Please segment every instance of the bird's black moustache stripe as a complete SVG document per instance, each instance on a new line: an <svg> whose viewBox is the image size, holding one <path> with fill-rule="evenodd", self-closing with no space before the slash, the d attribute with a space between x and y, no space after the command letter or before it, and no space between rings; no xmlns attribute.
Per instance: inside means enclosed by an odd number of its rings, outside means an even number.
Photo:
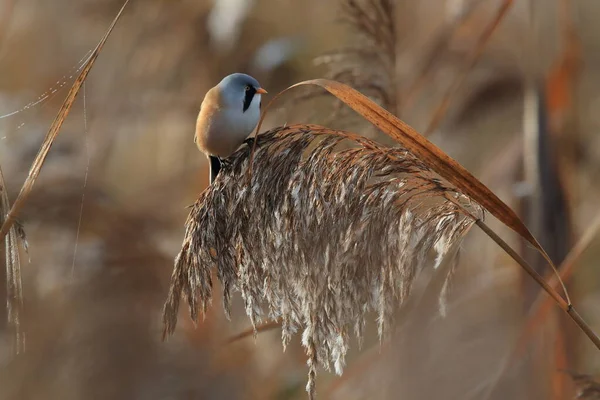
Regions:
<svg viewBox="0 0 600 400"><path fill-rule="evenodd" d="M256 94L256 90L257 89L252 86L248 86L250 87L245 91L245 96L243 104L243 112L245 112L249 107L255 94Z"/></svg>

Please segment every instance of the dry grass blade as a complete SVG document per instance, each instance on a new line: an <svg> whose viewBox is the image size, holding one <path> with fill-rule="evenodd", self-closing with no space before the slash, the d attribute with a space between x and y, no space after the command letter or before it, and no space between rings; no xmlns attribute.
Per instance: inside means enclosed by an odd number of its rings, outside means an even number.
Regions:
<svg viewBox="0 0 600 400"><path fill-rule="evenodd" d="M112 22L109 28L96 47L87 61L81 72L73 84L68 94L43 141L42 144L30 169L29 174L0 229L0 240L5 237L15 222L19 212L25 203L41 170L46 157L62 126L70 111L74 101L105 43L130 0L126 0L122 7Z"/></svg>
<svg viewBox="0 0 600 400"><path fill-rule="evenodd" d="M264 332L275 329L281 327L281 321L276 320L274 321L269 321L256 326L245 330L231 337L226 340L225 344L231 344L238 341L253 335L255 338L257 333Z"/></svg>
<svg viewBox="0 0 600 400"><path fill-rule="evenodd" d="M491 36L512 6L514 0L503 0L502 4L498 10L495 17L486 28L480 37L462 72L453 82L434 111L432 119L425 131L426 136L436 130L444 117L450 105L450 101L458 89L459 89L472 68L476 65L482 54Z"/></svg>
<svg viewBox="0 0 600 400"><path fill-rule="evenodd" d="M5 238L5 258L6 278L8 322L10 328L14 334L14 341L13 350L16 355L25 350L25 342L24 333L21 326L21 316L23 308L23 299L21 273L21 266L18 245L19 234L17 232L17 227L12 226ZM0 222L4 222L4 217L10 208L10 204L9 200L2 168L0 166Z"/></svg>
<svg viewBox="0 0 600 400"><path fill-rule="evenodd" d="M488 188L457 162L420 134L416 130L387 111L362 94L348 86L338 82L324 79L317 79L301 82L291 86L278 94L267 105L255 132L259 132L263 120L269 108L277 98L289 90L304 85L316 85L325 89L373 124L379 129L405 147L408 151L421 160L431 169L458 188L458 190L481 205L494 216L529 242L544 256L551 266L555 269L554 265L543 248L512 209L501 200ZM570 305L569 297L563 284L563 289Z"/></svg>
<svg viewBox="0 0 600 400"><path fill-rule="evenodd" d="M475 221L445 195L448 195L475 215L482 215L481 206L460 194L406 149L384 147L361 136L312 125L295 125L273 129L255 138L254 169L249 181L240 178L249 170L252 149L246 144L228 159L215 182L202 193L189 215L182 249L177 257L163 317L165 334L172 333L175 328L180 297L186 300L195 321L212 299L211 268L216 265L218 278L223 286L223 304L228 314L232 290L240 291L253 326L263 318L281 319L283 345L287 344L295 332L302 329L302 342L308 355L309 376L307 391L313 396L317 366L334 367L337 373L341 373L352 332L360 340L369 312L376 311L380 338L388 337L394 326L394 313L408 299L415 277L427 266L438 267Z"/></svg>

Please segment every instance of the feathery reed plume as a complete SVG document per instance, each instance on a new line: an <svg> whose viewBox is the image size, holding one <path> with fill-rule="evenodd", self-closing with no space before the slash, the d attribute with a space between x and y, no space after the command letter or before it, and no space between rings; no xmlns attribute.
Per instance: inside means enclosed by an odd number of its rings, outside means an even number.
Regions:
<svg viewBox="0 0 600 400"><path fill-rule="evenodd" d="M250 181L246 179L252 145L244 145L230 157L214 183L202 193L189 214L182 248L176 260L163 318L165 336L174 332L181 295L188 303L192 319L197 321L199 311L205 312L212 296L211 268L217 267L217 277L222 284L225 313L229 315L232 290L240 291L253 327L264 318L281 319L284 349L294 333L302 329L302 343L307 352L309 368L307 390L314 397L317 366L333 367L341 375L352 330L360 343L368 312L376 311L380 338L388 337L393 327L393 314L404 302L418 273L429 264L436 268L452 246L456 245L475 221L463 214L463 208L482 218L482 208L459 193L403 147L388 148L358 135L313 125L294 125L276 128L258 136Z"/></svg>
<svg viewBox="0 0 600 400"><path fill-rule="evenodd" d="M395 54L396 50L394 18L395 12L395 0L342 0L341 4L342 18L352 26L358 38L358 47L343 49L336 52L335 56L322 56L315 61L328 65L332 80L344 81L359 90L363 91L385 108L392 111L396 109L395 100ZM363 64L369 59L368 67ZM380 62L373 62L374 58Z"/></svg>
<svg viewBox="0 0 600 400"><path fill-rule="evenodd" d="M4 253L5 257L6 283L6 292L7 318L10 329L14 335L13 348L14 354L19 354L24 350L25 342L24 333L21 324L21 317L23 309L23 298L21 272L21 264L18 243L19 238L27 249L27 244L24 231L20 224L15 224L9 230L4 239L5 245ZM1 166L0 168L0 224L4 223L5 217L10 209L10 205L4 177Z"/></svg>
<svg viewBox="0 0 600 400"><path fill-rule="evenodd" d="M406 88L401 88L405 80L399 72L398 66L404 54L399 53L399 48L402 42L402 21L397 19L397 7L403 7L394 0L340 0L340 9L341 19L348 23L356 40L354 45L324 54L315 59L315 64L326 67L324 78L342 82L362 92L384 108L398 116L410 106L414 105L416 95L424 86L430 77L433 67L437 65L456 32L471 16L482 0L474 0L464 4L464 8L446 23L437 33L422 60L417 62L419 73ZM491 37L512 7L513 0L502 0L494 17L479 36L475 47L466 54L465 63L434 109L429 123L423 134L427 136L437 130L450 109L451 101L481 58ZM347 110L336 100L336 106L327 123L338 120L339 116L348 117ZM312 90L293 99L311 99L323 93L319 90Z"/></svg>
<svg viewBox="0 0 600 400"><path fill-rule="evenodd" d="M395 9L395 0L341 0L340 5L341 19L352 28L351 32L356 39L354 45L335 50L321 55L314 59L314 64L318 66L326 66L324 78L345 83L368 96L374 101L391 112L396 112L396 71L396 48L396 37L394 21ZM346 118L355 116L336 98L334 110L325 124L338 120L342 116ZM308 100L327 93L319 88L312 88L303 94L291 97L289 101ZM374 129L370 124L368 129Z"/></svg>

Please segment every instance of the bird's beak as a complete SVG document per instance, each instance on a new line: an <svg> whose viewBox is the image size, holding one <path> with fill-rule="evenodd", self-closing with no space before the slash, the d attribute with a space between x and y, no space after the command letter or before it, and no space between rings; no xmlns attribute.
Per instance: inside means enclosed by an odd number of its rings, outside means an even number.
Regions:
<svg viewBox="0 0 600 400"><path fill-rule="evenodd" d="M258 88L256 91L256 93L261 94L265 94L269 93L264 89L262 88Z"/></svg>

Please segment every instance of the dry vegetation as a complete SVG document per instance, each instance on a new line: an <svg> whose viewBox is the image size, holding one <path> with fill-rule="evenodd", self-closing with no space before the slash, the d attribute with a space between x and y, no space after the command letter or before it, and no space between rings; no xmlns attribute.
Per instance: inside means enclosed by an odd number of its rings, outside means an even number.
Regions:
<svg viewBox="0 0 600 400"><path fill-rule="evenodd" d="M201 95L223 75L240 70L254 74L272 94L307 77L325 76L351 85L420 131L474 174L516 212L556 264L576 306L594 331L600 332L596 265L600 158L596 107L600 85L596 17L600 6L583 0L521 1L405 0L254 1L238 22L239 31L226 41L214 31L217 8L209 1L130 2L72 105L66 92L83 70L76 61L87 59L123 4L119 1L46 2L5 0L0 9L0 115L21 111L0 120L0 154L3 233L7 308L0 312L0 398L289 398L303 399L308 355L308 390L323 398L598 399L598 351L518 264L478 229L469 229L483 213L480 203L507 225L485 221L519 253L513 256L550 284L546 289L567 309L547 262L513 231L526 233L486 196L466 198L462 181L414 148L388 132L397 125L374 126L325 92L307 91L275 103L265 123L273 128L239 150L212 187L207 188L207 165L190 140ZM279 52L290 51L288 59L270 68L252 59L268 40ZM189 306L193 321L177 306L182 298ZM48 99L23 109L48 90ZM341 376L318 370L332 366ZM171 261L178 252L169 288ZM161 330L173 335L161 342Z"/></svg>
<svg viewBox="0 0 600 400"><path fill-rule="evenodd" d="M394 311L404 303L410 294L414 280L427 265L437 268L474 222L447 195L479 216L482 211L435 176L427 166L402 148L389 150L374 142L345 133L311 125L295 125L261 134L257 142L252 177L246 180L251 148L246 146L230 157L231 163L197 201L189 215L183 247L175 262L170 291L165 310L165 329L170 333L174 332L180 296L185 296L194 322L200 310L205 313L212 296L211 270L216 266L218 279L222 283L225 312L230 313L232 290L240 291L253 326L262 318L281 319L282 338L284 349L298 329L302 329L302 343L308 355L309 379L307 390L313 396L317 366L329 368L332 363L341 376L352 332L362 342L367 312L376 311L380 341L390 336ZM336 151L345 140L359 147Z"/></svg>

